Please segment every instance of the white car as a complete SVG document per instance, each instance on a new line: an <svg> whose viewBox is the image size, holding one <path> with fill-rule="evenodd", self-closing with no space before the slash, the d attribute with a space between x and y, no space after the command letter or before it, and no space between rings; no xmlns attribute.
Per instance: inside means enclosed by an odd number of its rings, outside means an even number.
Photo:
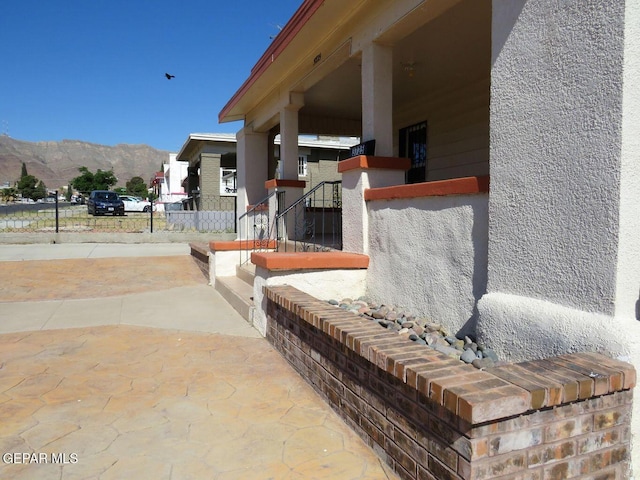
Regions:
<svg viewBox="0 0 640 480"><path fill-rule="evenodd" d="M151 209L151 203L138 197L131 196L125 195L118 195L124 204L125 211L132 212L149 212Z"/></svg>

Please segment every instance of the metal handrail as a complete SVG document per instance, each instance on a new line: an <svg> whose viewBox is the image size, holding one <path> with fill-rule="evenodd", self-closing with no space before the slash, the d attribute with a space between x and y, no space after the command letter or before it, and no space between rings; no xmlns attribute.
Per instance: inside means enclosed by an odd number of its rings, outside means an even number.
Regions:
<svg viewBox="0 0 640 480"><path fill-rule="evenodd" d="M293 251L323 251L336 249L342 250L341 180L335 181L325 181L320 183L281 212L276 214L275 223L277 246L278 251L287 251L293 242ZM331 186L331 197L327 198L327 186Z"/></svg>
<svg viewBox="0 0 640 480"><path fill-rule="evenodd" d="M245 240L252 243L254 247L250 249L240 250L240 265L242 266L249 261L251 252L265 249L268 247L272 231L269 219L269 200L278 193L274 191L252 206L249 210L238 217L238 234L240 241ZM266 236L264 229L259 227L255 220L258 209L263 210L266 205L267 211ZM249 220L251 214L254 221L252 230L253 236L249 237ZM246 223L246 238L243 238L242 231L243 219ZM243 254L245 255L244 261Z"/></svg>

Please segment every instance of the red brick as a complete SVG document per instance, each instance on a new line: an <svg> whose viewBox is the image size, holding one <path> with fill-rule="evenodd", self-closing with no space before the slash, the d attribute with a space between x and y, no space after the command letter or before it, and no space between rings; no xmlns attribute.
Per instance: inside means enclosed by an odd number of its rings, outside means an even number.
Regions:
<svg viewBox="0 0 640 480"><path fill-rule="evenodd" d="M579 354L569 354L547 359L554 363L576 371L592 379L594 386L593 394L596 396L603 395L610 393L610 374L614 375L614 384L622 385L622 376L621 372L617 372L595 365L589 363L586 358L582 358Z"/></svg>
<svg viewBox="0 0 640 480"><path fill-rule="evenodd" d="M417 388L420 393L429 398L431 398L431 382L437 379L443 379L449 377L468 375L472 376L483 372L480 372L470 365L457 361L455 361L456 365L447 365L441 368L427 369L423 367L416 372L417 378ZM437 398L435 403L442 404L442 398ZM459 383L465 383L466 379Z"/></svg>
<svg viewBox="0 0 640 480"><path fill-rule="evenodd" d="M633 365L595 353L583 353L581 356L592 360L602 365L622 373L623 377L622 388L626 390L634 388L636 386L637 378L637 373Z"/></svg>
<svg viewBox="0 0 640 480"><path fill-rule="evenodd" d="M595 432L587 436L579 438L577 442L577 454L582 455L589 454L595 451L610 447L620 443L623 441L623 435L620 429L611 429L611 430Z"/></svg>
<svg viewBox="0 0 640 480"><path fill-rule="evenodd" d="M552 359L537 360L537 362L548 370L550 370L557 374L565 376L569 380L578 382L578 399L582 400L593 397L594 385L593 379L580 373L574 369L567 368L567 365L552 361Z"/></svg>
<svg viewBox="0 0 640 480"><path fill-rule="evenodd" d="M416 378L415 371L420 368L423 367L429 368L430 365L446 363L452 365L457 364L458 362L439 353L430 349L424 348L424 353L413 358L408 359L401 362L396 362L394 369L394 376L404 382L415 388L416 386Z"/></svg>
<svg viewBox="0 0 640 480"><path fill-rule="evenodd" d="M545 368L544 364L540 361L530 361L517 364L519 368L534 373L539 376L547 378L554 383L562 386L560 396L561 398L560 403L566 403L578 400L579 396L578 381L573 377L573 373L571 376L563 375L556 371Z"/></svg>
<svg viewBox="0 0 640 480"><path fill-rule="evenodd" d="M492 380L497 380L494 376L483 371L475 369L475 371L467 371L463 374L457 373L437 378L430 382L429 398L430 398L440 404L444 404L444 394L446 389L469 384ZM502 386L506 384L504 381L499 384L493 387ZM457 407L454 407L453 413L457 413Z"/></svg>
<svg viewBox="0 0 640 480"><path fill-rule="evenodd" d="M509 475L509 478L513 478L518 474L526 472L526 455L523 453L511 453L513 454L502 455L498 457L489 457L471 464L471 470L469 480L482 480Z"/></svg>
<svg viewBox="0 0 640 480"><path fill-rule="evenodd" d="M550 443L587 434L593 431L593 417L590 415L584 415L565 419L551 423L545 424L545 442Z"/></svg>
<svg viewBox="0 0 640 480"><path fill-rule="evenodd" d="M459 398L459 415L472 424L476 424L508 417L521 414L529 410L530 402L530 396L527 391L515 386L506 386L479 393L466 395Z"/></svg>
<svg viewBox="0 0 640 480"><path fill-rule="evenodd" d="M476 393L504 386L508 386L510 384L499 378L495 377L477 382L447 387L444 393L444 405L447 410L457 414L459 411L459 397L466 395Z"/></svg>
<svg viewBox="0 0 640 480"><path fill-rule="evenodd" d="M527 450L528 464L529 467L544 465L576 456L576 444L575 440L567 440L562 442L549 445L544 445Z"/></svg>
<svg viewBox="0 0 640 480"><path fill-rule="evenodd" d="M629 414L623 411L617 410L611 410L613 411L601 412L596 412L593 417L594 425L594 430L596 431L605 429L620 425L625 423L629 423Z"/></svg>

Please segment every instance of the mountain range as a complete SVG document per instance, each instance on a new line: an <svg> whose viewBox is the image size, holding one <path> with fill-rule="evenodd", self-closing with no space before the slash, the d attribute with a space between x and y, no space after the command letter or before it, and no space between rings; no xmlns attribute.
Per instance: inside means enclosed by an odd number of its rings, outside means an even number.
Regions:
<svg viewBox="0 0 640 480"><path fill-rule="evenodd" d="M133 176L141 176L147 183L151 180L155 172L159 171L163 163L169 163L169 152L156 149L146 145L119 144L114 146L101 145L75 140L28 142L14 139L6 135L0 135L0 185L8 183L12 186L20 177L23 162L26 166L28 174L42 180L48 189L53 190L69 184L70 180L80 175L79 168L84 166L94 173L99 169L105 171L112 170L118 180L117 186L124 186Z"/></svg>

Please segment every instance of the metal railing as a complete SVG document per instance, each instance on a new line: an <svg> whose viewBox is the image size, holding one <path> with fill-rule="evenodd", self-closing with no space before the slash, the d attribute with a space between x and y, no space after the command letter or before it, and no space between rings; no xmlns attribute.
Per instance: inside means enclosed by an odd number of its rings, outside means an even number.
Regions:
<svg viewBox="0 0 640 480"><path fill-rule="evenodd" d="M153 204L153 208L146 212L126 211L124 215L90 215L86 205L60 201L55 197L49 201L28 203L16 202L0 205L0 233L62 233L66 232L89 233L135 233L172 231L185 232L236 233L236 197L226 197L212 196L199 198L197 204L198 209L185 210L181 202L170 204Z"/></svg>
<svg viewBox="0 0 640 480"><path fill-rule="evenodd" d="M238 236L241 241L245 241L253 247L249 249L240 249L240 265L243 265L250 260L251 252L267 250L270 242L274 237L275 228L274 227L275 217L278 211L283 192L275 191L262 199L238 217ZM274 201L275 203L275 208L272 213L269 204Z"/></svg>
<svg viewBox="0 0 640 480"><path fill-rule="evenodd" d="M342 249L342 181L326 181L319 184L281 212L277 213L275 219L277 251L325 251Z"/></svg>

